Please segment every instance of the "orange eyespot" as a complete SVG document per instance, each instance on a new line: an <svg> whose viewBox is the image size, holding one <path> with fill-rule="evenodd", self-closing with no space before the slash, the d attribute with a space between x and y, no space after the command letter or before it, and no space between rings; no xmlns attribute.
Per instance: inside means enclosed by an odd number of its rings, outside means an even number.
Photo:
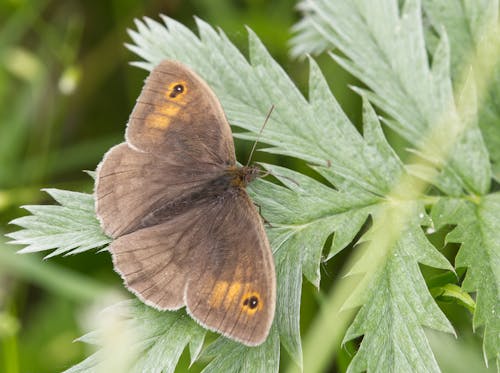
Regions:
<svg viewBox="0 0 500 373"><path fill-rule="evenodd" d="M263 302L260 293L251 290L254 284L237 282L217 281L210 294L208 301L209 305L214 308L223 308L227 310L234 306L239 305L241 311L250 316L263 309Z"/></svg>
<svg viewBox="0 0 500 373"><path fill-rule="evenodd" d="M241 304L243 309L247 314L252 315L263 308L263 304L260 297L258 293L254 292L253 292L245 294L242 298L242 302Z"/></svg>
<svg viewBox="0 0 500 373"><path fill-rule="evenodd" d="M170 84L168 88L168 92L167 93L169 98L174 99L175 99L180 96L183 96L186 92L187 91L186 84L184 81L178 81Z"/></svg>

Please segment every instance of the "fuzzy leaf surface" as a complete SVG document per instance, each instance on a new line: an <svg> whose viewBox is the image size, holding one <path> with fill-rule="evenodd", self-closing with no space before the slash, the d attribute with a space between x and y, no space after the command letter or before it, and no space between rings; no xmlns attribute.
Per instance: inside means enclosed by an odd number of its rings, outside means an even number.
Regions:
<svg viewBox="0 0 500 373"><path fill-rule="evenodd" d="M491 173L488 153L478 126L474 83L470 82L462 87L459 102L455 101L449 68L450 60L449 40L445 32L441 35L430 66L425 43L420 0L406 0L400 9L398 0L365 0L352 2L339 0L308 0L300 3L299 7L305 16L295 27L296 35L293 42L295 55L310 51L305 41L320 36L346 56L332 55L338 63L368 86L370 90L365 93L369 99L391 117L386 123L417 150L420 156L427 160L440 175L427 178L446 194L459 195L464 191L483 195L489 190Z"/></svg>
<svg viewBox="0 0 500 373"><path fill-rule="evenodd" d="M36 205L23 207L32 214L21 217L9 222L19 226L23 229L7 235L13 240L9 243L15 244L26 245L19 253L29 253L53 250L46 258L62 254L72 255L107 245L111 240L102 231L94 211L94 200L91 194L82 193L56 189L48 189L45 191L57 201L60 205Z"/></svg>
<svg viewBox="0 0 500 373"><path fill-rule="evenodd" d="M500 365L500 193L495 193L484 197L478 204L459 199L444 199L434 206L432 212L433 219L438 228L450 223L457 226L446 237L448 242L454 242L462 244L456 258L456 267L466 267L467 271L462 287L466 291L476 293L476 307L473 320L474 328L484 327L484 335L483 346L485 359L496 359L497 365Z"/></svg>

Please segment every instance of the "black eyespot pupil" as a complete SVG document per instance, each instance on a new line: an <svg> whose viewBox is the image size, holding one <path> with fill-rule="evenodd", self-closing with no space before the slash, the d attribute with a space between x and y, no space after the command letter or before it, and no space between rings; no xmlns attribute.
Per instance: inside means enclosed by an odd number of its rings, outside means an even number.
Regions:
<svg viewBox="0 0 500 373"><path fill-rule="evenodd" d="M255 309L258 305L258 298L254 296L250 297L245 299L243 304L244 306L248 306L251 309Z"/></svg>
<svg viewBox="0 0 500 373"><path fill-rule="evenodd" d="M180 94L184 92L184 86L181 84L176 84L172 89L169 96L172 98L174 98Z"/></svg>

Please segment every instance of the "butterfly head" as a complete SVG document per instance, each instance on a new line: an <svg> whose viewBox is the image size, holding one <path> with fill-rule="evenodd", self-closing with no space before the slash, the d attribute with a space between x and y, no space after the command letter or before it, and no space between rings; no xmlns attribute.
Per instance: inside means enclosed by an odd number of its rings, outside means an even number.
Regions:
<svg viewBox="0 0 500 373"><path fill-rule="evenodd" d="M245 166L243 167L239 167L231 168L229 171L231 175L232 185L244 188L250 183L261 175L261 169L256 166Z"/></svg>

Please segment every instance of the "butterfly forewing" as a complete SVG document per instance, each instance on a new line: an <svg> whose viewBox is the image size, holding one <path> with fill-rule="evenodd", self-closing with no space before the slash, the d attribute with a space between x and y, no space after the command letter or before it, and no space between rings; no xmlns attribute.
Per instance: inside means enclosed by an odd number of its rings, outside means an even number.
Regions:
<svg viewBox="0 0 500 373"><path fill-rule="evenodd" d="M115 238L140 227L144 218L153 210L159 206L187 198L195 192L201 189L209 180L220 175L223 170L221 166L209 164L197 164L190 168L167 157L159 157L154 154L136 151L125 142L112 148L106 155L103 162L99 165L96 180L96 211L106 234Z"/></svg>
<svg viewBox="0 0 500 373"><path fill-rule="evenodd" d="M235 164L234 146L230 127L220 104L215 95L205 82L196 74L179 63L172 61L164 61L155 68L147 79L144 87L129 120L126 135L128 143L139 150L155 154L161 157L169 157L189 167L196 163L216 164L226 166Z"/></svg>

